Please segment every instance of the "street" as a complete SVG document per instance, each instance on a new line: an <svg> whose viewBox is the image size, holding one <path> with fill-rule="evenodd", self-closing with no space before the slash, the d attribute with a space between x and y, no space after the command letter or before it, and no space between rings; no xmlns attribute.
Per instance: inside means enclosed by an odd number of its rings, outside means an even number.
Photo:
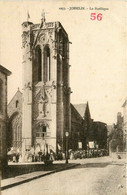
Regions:
<svg viewBox="0 0 127 195"><path fill-rule="evenodd" d="M121 159L115 160L113 160L108 157L103 157L99 158L95 158L78 160L72 161L81 164L77 166L77 167L50 175L44 177L39 179L36 179L30 182L2 191L2 195L36 195L34 194L41 195L124 195L126 194L125 189L125 163L126 162Z"/></svg>

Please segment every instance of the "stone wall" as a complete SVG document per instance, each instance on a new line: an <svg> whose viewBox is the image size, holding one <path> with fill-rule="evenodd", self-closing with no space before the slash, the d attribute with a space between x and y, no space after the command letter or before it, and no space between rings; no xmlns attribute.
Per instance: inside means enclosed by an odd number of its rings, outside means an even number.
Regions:
<svg viewBox="0 0 127 195"><path fill-rule="evenodd" d="M11 73L11 72L2 66L0 64L0 165L3 167L0 167L0 170L2 170L2 177L3 175L3 171L6 167L7 163L7 136L6 138L7 134L7 75L8 77Z"/></svg>
<svg viewBox="0 0 127 195"><path fill-rule="evenodd" d="M71 132L69 138L70 138L69 141L69 148L73 150L73 151L78 150L78 142L82 142L83 146L83 150L84 148L84 141L85 141L83 130L83 119L79 113L77 111L73 105L71 103ZM84 138L84 140L82 139Z"/></svg>
<svg viewBox="0 0 127 195"><path fill-rule="evenodd" d="M1 72L0 73L1 88L0 91L1 89L1 94L0 101L2 102L1 106L2 106L0 109L0 143L1 141L0 146L0 159L2 162L2 164L6 163L6 155L7 151L6 144L6 135L7 123L6 125L7 119L7 76Z"/></svg>

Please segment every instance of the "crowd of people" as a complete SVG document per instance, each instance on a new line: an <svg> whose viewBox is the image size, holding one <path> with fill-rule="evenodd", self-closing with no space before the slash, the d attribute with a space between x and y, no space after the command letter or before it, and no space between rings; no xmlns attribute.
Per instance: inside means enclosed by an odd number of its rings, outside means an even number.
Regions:
<svg viewBox="0 0 127 195"><path fill-rule="evenodd" d="M78 150L74 151L70 150L69 153L69 159L74 160L72 159L77 159L92 158L106 156L108 155L108 151L105 149L90 149L88 150Z"/></svg>
<svg viewBox="0 0 127 195"><path fill-rule="evenodd" d="M31 150L26 150L25 152L21 152L19 149L15 150L12 147L8 152L8 161L15 162L20 162L18 163L25 162L45 162L47 160L54 162L52 161L57 160L65 160L66 157L65 152L60 151L59 150L57 154L51 149L45 149L45 151L43 151L38 147L34 148L29 149ZM100 157L108 155L108 151L105 149L98 149L80 150L82 149L74 151L70 149L68 152L68 159L74 160L79 159L91 158Z"/></svg>
<svg viewBox="0 0 127 195"><path fill-rule="evenodd" d="M48 160L52 161L56 159L54 159L54 154L53 150L49 149L48 148L46 145L45 150L41 151L43 150L38 146L36 148L30 147L32 148L25 150L27 151L21 151L20 149L16 149L12 148L8 151L7 156L8 154L8 162L20 162L18 163L27 162L40 162Z"/></svg>

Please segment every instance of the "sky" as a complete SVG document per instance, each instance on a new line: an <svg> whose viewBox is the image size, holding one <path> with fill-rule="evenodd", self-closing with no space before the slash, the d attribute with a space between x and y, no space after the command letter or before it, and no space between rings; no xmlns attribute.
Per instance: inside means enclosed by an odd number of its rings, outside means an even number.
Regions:
<svg viewBox="0 0 127 195"><path fill-rule="evenodd" d="M126 10L125 1L61 1L34 1L0 1L0 64L9 69L13 73L8 79L8 103L16 92L19 87L22 92L22 36L22 23L27 20L27 13L29 10L30 17L30 21L34 23L40 23L42 10L45 9L46 22L60 21L64 28L68 34L70 42L70 60L69 64L71 65L70 72L70 84L72 92L71 97L71 103L75 104L80 103L86 103L88 100L91 116L96 121L101 121L110 124L115 123L116 121L117 112L122 111L122 105L127 95L127 78L126 49ZM96 17L100 12L102 15L102 20L98 22L97 17L95 20L91 20L91 13L95 13ZM74 7L83 7L79 10L74 10ZM105 12L102 8L109 8ZM96 6L100 10L95 10Z"/></svg>

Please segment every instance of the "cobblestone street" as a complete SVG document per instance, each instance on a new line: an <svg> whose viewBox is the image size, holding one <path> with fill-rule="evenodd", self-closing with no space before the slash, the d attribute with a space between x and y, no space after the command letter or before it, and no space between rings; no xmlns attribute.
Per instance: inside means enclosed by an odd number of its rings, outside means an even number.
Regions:
<svg viewBox="0 0 127 195"><path fill-rule="evenodd" d="M76 163L81 163L77 167L50 175L39 179L34 180L25 184L20 185L16 187L11 188L7 190L3 190L2 194L5 195L11 195L9 194L18 195L32 195L37 194L42 195L58 195L56 194L63 195L125 195L126 193L125 187L126 189L125 182L125 163L122 159L114 160L108 157L104 157L100 158L95 158L80 160L75 160Z"/></svg>

